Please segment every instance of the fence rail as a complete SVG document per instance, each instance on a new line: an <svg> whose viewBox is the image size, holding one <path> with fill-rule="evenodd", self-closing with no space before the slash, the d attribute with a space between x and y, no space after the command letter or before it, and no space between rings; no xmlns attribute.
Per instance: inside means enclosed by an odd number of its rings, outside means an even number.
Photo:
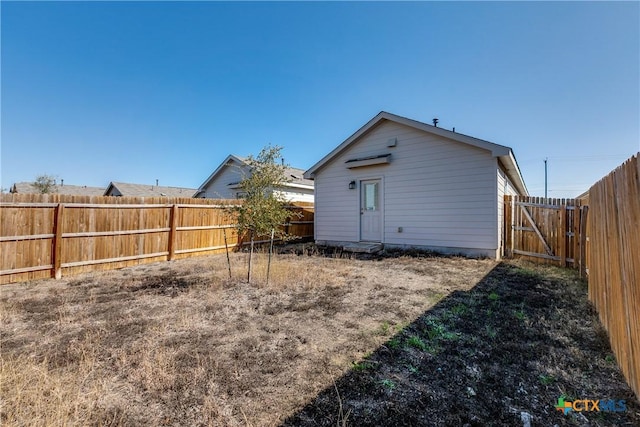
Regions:
<svg viewBox="0 0 640 427"><path fill-rule="evenodd" d="M218 200L191 199L69 196L54 195L1 195L0 203L0 284L77 274L85 271L113 269L148 262L177 259L220 252L227 247L234 248L240 244L232 217L225 212L225 207L238 203L237 200L222 201ZM314 209L311 203L296 203L289 206L292 211L300 212L302 216L283 225L289 234L302 238L312 238Z"/></svg>

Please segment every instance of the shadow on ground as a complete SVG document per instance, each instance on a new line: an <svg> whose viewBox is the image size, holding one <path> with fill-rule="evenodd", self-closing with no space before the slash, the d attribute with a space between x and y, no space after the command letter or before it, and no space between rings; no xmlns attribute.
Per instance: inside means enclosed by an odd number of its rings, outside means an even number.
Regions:
<svg viewBox="0 0 640 427"><path fill-rule="evenodd" d="M284 426L416 426L447 425L454 426L525 425L523 418L531 417L532 425L640 425L640 405L622 377L609 347L607 336L586 296L587 286L570 270L507 262L499 264L476 286L468 292L454 292L394 336L363 361L354 364L350 370L297 413L285 420ZM570 400L581 399L606 399L625 400L625 412L572 412L566 415L554 409L560 397Z"/></svg>

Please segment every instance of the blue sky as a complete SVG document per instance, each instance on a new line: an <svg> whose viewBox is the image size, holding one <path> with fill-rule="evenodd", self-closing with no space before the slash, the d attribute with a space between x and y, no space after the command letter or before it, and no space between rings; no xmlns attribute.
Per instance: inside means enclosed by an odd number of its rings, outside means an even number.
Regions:
<svg viewBox="0 0 640 427"><path fill-rule="evenodd" d="M16 181L30 181L43 172L65 179L65 183L104 186L113 181L197 187L228 154L253 155L269 143L284 146L285 160L295 167L308 168L382 110L430 123L433 117L440 118L440 126L513 148L529 190L534 195L544 195L544 158L549 157L549 197L574 197L640 149L640 3L542 2L307 3L135 2L1 2L1 186L7 188Z"/></svg>

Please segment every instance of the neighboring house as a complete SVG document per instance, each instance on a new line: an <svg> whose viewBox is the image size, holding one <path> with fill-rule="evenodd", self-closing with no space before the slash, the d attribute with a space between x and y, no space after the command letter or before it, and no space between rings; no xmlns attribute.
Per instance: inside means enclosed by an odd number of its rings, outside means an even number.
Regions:
<svg viewBox="0 0 640 427"><path fill-rule="evenodd" d="M512 151L509 147L492 143L385 112L381 112L307 171L305 177L315 180L315 239L319 244L344 245L354 242L376 242L388 247L412 247L436 250L440 252L499 258L502 252L503 216L503 198L504 194L529 195Z"/></svg>
<svg viewBox="0 0 640 427"><path fill-rule="evenodd" d="M163 186L144 184L136 184L117 182L111 182L104 193L105 196L122 196L145 197L161 197L192 198L197 189L188 188Z"/></svg>
<svg viewBox="0 0 640 427"><path fill-rule="evenodd" d="M50 192L50 193L56 194L86 196L102 196L105 190L103 187L94 187L74 185L65 185L63 179L60 184L54 185ZM41 193L39 189L30 182L20 182L18 183L14 183L10 189L10 193L23 194L37 194Z"/></svg>
<svg viewBox="0 0 640 427"><path fill-rule="evenodd" d="M242 192L239 185L243 178L251 173L250 168L245 158L233 155L229 155L202 184L194 197L203 198L226 199L242 198ZM304 170L288 167L285 171L285 176L288 181L280 188L276 189L284 198L290 201L314 202L314 181L304 178Z"/></svg>

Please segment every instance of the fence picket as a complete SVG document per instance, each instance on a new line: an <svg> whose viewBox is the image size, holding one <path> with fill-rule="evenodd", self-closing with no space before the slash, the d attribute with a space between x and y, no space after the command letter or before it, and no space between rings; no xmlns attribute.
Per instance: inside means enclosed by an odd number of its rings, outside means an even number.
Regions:
<svg viewBox="0 0 640 427"><path fill-rule="evenodd" d="M55 212L55 219L53 225L53 231L54 235L53 242L53 256L52 254L53 261L54 277L59 280L62 276L62 271L61 266L62 262L61 257L62 253L63 233L63 220L64 204L61 203L57 205Z"/></svg>

